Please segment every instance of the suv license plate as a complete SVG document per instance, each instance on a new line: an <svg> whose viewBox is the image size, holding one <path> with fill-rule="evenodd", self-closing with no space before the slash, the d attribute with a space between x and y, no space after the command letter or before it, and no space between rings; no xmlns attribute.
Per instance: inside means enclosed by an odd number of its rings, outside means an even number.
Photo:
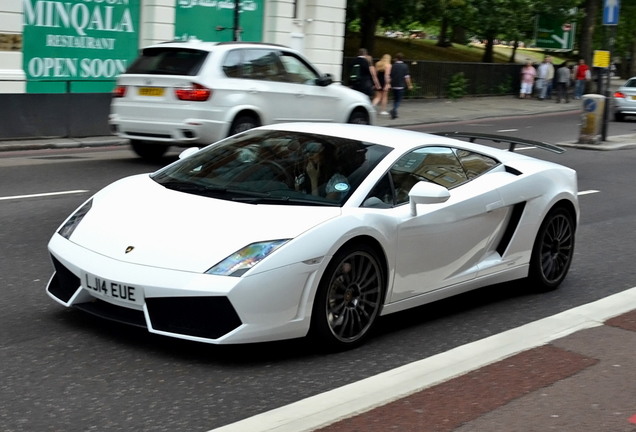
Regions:
<svg viewBox="0 0 636 432"><path fill-rule="evenodd" d="M141 287L137 287L118 282L111 281L88 273L83 273L82 286L94 295L116 299L137 304L143 304L143 291Z"/></svg>
<svg viewBox="0 0 636 432"><path fill-rule="evenodd" d="M163 96L164 94L164 88L154 87L140 87L138 90L138 94L141 96Z"/></svg>

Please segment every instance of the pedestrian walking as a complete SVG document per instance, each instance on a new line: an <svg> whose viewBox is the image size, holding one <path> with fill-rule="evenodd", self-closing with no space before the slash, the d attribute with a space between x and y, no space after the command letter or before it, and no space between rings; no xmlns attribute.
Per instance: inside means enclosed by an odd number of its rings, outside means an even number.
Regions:
<svg viewBox="0 0 636 432"><path fill-rule="evenodd" d="M554 67L550 56L546 56L541 64L538 68L537 73L537 89L539 92L539 99L543 100L550 96L549 95L551 91L552 83L554 76Z"/></svg>
<svg viewBox="0 0 636 432"><path fill-rule="evenodd" d="M350 86L355 90L359 91L372 98L374 90L379 84L377 81L377 76L372 75L370 64L367 55L367 50L361 47L358 51L358 55L353 61L350 73L349 82Z"/></svg>
<svg viewBox="0 0 636 432"><path fill-rule="evenodd" d="M380 115L390 115L387 111L388 97L389 90L391 86L390 81L390 76L392 67L391 60L391 56L385 53L375 66L377 72L377 76L380 88L376 90L376 95L372 102L374 106L380 105L381 109Z"/></svg>
<svg viewBox="0 0 636 432"><path fill-rule="evenodd" d="M555 75L556 84L557 98L556 102L559 103L565 100L566 103L569 103L568 87L570 82L571 72L567 65L567 62L563 62L557 69Z"/></svg>
<svg viewBox="0 0 636 432"><path fill-rule="evenodd" d="M521 69L521 85L520 94L519 98L522 99L531 97L535 78L536 76L536 71L532 64L532 62L528 59L525 66Z"/></svg>
<svg viewBox="0 0 636 432"><path fill-rule="evenodd" d="M391 119L394 119L398 117L398 109L401 103L405 90L407 86L409 90L412 89L412 83L410 77L408 66L403 61L403 53L396 53L396 61L393 65L390 74L390 81L393 92L394 100L393 107L391 111Z"/></svg>
<svg viewBox="0 0 636 432"><path fill-rule="evenodd" d="M591 73L588 66L585 63L585 59L580 59L579 64L575 67L573 72L575 81L574 99L580 99L585 91L586 83L588 81L591 79Z"/></svg>

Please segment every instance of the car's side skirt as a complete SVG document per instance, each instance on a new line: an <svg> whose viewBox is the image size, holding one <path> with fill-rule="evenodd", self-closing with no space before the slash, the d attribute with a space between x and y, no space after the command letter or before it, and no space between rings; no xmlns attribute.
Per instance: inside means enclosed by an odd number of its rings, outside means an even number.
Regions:
<svg viewBox="0 0 636 432"><path fill-rule="evenodd" d="M381 315L386 315L419 306L450 297L479 288L495 284L528 277L529 264L525 264L520 266L500 272L470 280L465 282L443 288L396 302L387 304L383 307Z"/></svg>

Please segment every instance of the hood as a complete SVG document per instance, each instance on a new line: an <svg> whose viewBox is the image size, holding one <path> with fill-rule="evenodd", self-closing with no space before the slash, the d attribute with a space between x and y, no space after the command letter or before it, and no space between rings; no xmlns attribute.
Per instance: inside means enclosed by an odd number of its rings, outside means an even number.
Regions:
<svg viewBox="0 0 636 432"><path fill-rule="evenodd" d="M153 181L148 174L122 179L94 195L92 207L71 236L71 241L92 251L124 262L191 272L202 273L233 253L254 242L294 238L311 228L341 214L340 207L309 207L289 205L256 205L209 198L167 189ZM126 253L127 247L134 247L132 251Z"/></svg>

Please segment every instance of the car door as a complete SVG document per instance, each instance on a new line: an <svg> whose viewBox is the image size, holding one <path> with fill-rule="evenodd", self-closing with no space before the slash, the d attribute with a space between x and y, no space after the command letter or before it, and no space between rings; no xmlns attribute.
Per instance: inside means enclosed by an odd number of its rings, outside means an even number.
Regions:
<svg viewBox="0 0 636 432"><path fill-rule="evenodd" d="M295 87L288 82L285 70L281 62L277 51L270 49L245 49L243 55L243 76L245 89L248 94L248 100L255 106L259 107L267 119L266 123L278 123L300 120L298 109L302 104L296 94Z"/></svg>
<svg viewBox="0 0 636 432"><path fill-rule="evenodd" d="M280 56L281 61L286 71L289 84L297 99L296 114L299 120L327 122L331 122L335 121L338 108L337 104L338 100L338 96L331 86L319 86L316 84L320 74L304 59L294 53L286 51L281 51Z"/></svg>
<svg viewBox="0 0 636 432"><path fill-rule="evenodd" d="M439 146L420 148L405 155L391 168L390 173L395 190L396 207L392 210L395 216L397 243L394 280L391 302L397 301L476 278L480 262L494 246L502 231L509 209L503 208L501 198L495 183L490 181L487 173L471 179L458 159L454 149ZM450 197L446 202L439 204L417 205L417 216L411 216L408 194L413 185L420 181L433 182L449 189Z"/></svg>

